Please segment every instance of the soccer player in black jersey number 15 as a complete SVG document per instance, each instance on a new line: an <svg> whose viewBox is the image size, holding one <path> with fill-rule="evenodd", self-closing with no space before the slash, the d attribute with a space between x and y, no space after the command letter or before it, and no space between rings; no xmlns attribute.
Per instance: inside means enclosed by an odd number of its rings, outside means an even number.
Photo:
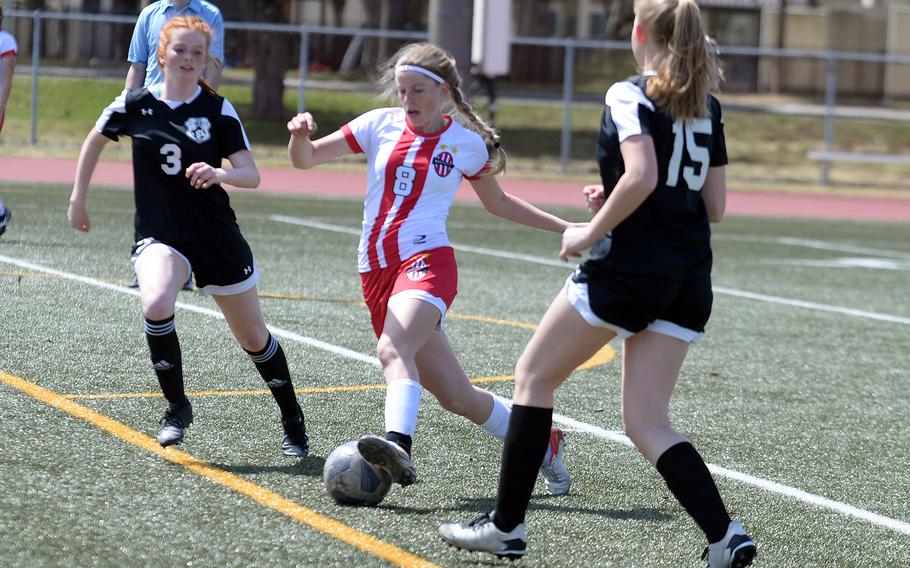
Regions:
<svg viewBox="0 0 910 568"><path fill-rule="evenodd" d="M157 60L164 71L164 82L133 91L124 91L104 112L82 146L68 212L70 226L84 232L91 230L86 204L90 180L105 143L124 135L132 137L135 206L135 244L132 249L132 259L138 280L147 340L155 373L168 404L157 438L162 447L180 443L194 415L185 393L180 350L174 317L177 294L192 272L201 294L213 296L240 345L249 355L271 391L280 409L285 436L282 448L286 455L304 457L309 451L302 410L296 398L284 351L267 329L260 308L256 284L260 275L251 251L241 233L222 184L255 189L261 180L243 127L232 105L213 91L200 78L208 57L212 30L197 17L175 17L162 28ZM227 157L233 168L221 169L222 159Z"/></svg>
<svg viewBox="0 0 910 568"><path fill-rule="evenodd" d="M597 155L603 185L584 189L595 215L588 225L565 230L559 255L564 261L590 248L590 257L579 266L552 303L517 364L512 413L505 442L495 510L469 524L446 523L438 529L444 540L455 547L510 557L522 557L527 545L525 518L538 464L546 449L556 390L575 368L617 335L623 339L621 406L624 431L649 463L655 466L675 497L706 535L709 544L703 555L708 568L737 568L751 565L757 547L739 523L731 520L706 464L690 442L669 424L669 401L690 344L700 341L712 306L710 223L720 221L725 207L725 166L727 162L720 103L710 94L721 78L713 42L706 36L695 0L636 0L631 44L641 74L614 84L607 92L598 141Z"/></svg>

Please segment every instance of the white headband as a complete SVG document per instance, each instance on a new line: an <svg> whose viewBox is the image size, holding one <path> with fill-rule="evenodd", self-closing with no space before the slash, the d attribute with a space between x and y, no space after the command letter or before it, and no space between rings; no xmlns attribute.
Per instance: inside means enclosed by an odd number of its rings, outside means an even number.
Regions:
<svg viewBox="0 0 910 568"><path fill-rule="evenodd" d="M419 66L413 65L406 65L398 65L396 68L396 72L416 72L424 75L428 77L441 84L446 82L442 77L431 71L425 68Z"/></svg>

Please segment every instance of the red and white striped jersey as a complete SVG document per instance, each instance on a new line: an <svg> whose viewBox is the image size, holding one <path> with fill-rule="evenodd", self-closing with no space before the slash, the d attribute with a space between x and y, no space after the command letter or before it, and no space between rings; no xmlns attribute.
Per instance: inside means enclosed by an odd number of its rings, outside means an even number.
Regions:
<svg viewBox="0 0 910 568"><path fill-rule="evenodd" d="M480 135L462 126L446 115L447 126L440 131L431 134L417 131L411 126L403 109L396 107L370 111L344 125L341 129L353 153L365 153L368 158L368 182L361 238L358 250L358 269L361 273L397 265L419 252L449 245L445 222L457 189L463 177L476 179L485 167L489 158L486 146Z"/></svg>
<svg viewBox="0 0 910 568"><path fill-rule="evenodd" d="M18 46L14 37L10 34L8 32L0 31L0 59L10 56L13 56L17 55Z"/></svg>

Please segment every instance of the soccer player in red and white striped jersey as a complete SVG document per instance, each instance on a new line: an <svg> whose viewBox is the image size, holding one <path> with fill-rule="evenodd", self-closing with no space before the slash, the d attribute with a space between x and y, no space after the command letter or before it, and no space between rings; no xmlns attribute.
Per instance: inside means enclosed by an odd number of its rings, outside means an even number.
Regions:
<svg viewBox="0 0 910 568"><path fill-rule="evenodd" d="M488 212L531 227L562 233L570 224L502 191L494 175L502 171L506 161L497 133L476 115L464 98L454 59L435 45L424 43L405 46L384 65L382 82L389 95L397 94L401 106L374 110L361 115L325 137L311 141L318 124L310 113L297 114L287 125L290 132L289 153L294 167L306 169L351 153L364 153L368 159L368 178L358 262L364 295L378 341L377 350L388 386L385 409L386 437L366 436L360 439L358 447L368 461L387 468L397 482L405 486L417 479L410 457L421 390L427 388L445 408L469 419L500 439L504 438L511 412L507 406L488 392L471 385L455 357L443 329L445 315L456 295L457 267L446 229L446 219L462 177L468 180ZM562 459L563 433L554 429L542 470L550 493L567 493L570 479ZM454 116L444 113L445 107L454 107Z"/></svg>

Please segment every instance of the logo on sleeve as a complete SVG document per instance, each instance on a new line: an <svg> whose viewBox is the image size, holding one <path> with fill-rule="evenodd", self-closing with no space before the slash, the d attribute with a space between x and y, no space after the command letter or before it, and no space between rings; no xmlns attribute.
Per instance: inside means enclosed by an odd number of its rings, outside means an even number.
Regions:
<svg viewBox="0 0 910 568"><path fill-rule="evenodd" d="M191 139L198 143L203 143L211 139L211 124L207 117L201 117L197 118L188 118L184 125L187 136Z"/></svg>
<svg viewBox="0 0 910 568"><path fill-rule="evenodd" d="M444 151L433 157L432 163L436 173L440 177L447 177L451 172L454 166L454 159L451 153Z"/></svg>

